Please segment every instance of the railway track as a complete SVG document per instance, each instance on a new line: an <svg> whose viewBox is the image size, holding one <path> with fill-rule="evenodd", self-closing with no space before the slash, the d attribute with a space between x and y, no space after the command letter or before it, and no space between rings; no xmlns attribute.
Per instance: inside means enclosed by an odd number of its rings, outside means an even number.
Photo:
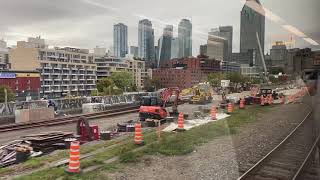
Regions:
<svg viewBox="0 0 320 180"><path fill-rule="evenodd" d="M309 170L308 174L310 179L320 179L319 173L314 171L319 167L319 163L315 161L314 155L319 145L319 141L320 137L314 137L314 122L312 116L311 118L312 111L310 111L301 123L279 144L265 156L252 167L241 176L237 180L273 180L306 179L302 178L307 171L305 170ZM314 167L312 171L306 167Z"/></svg>
<svg viewBox="0 0 320 180"><path fill-rule="evenodd" d="M79 117L86 117L88 120L93 119L99 118L110 117L124 114L138 112L140 107L140 105L134 104L126 106L123 107L119 106L111 107L111 109L110 110L93 113L83 114L71 116L52 119L37 122L25 123L20 123L5 125L0 126L0 133L19 130L28 129L38 127L52 126L73 123L78 121ZM179 102L178 105L184 104L183 102ZM170 104L166 107L170 107L171 105Z"/></svg>
<svg viewBox="0 0 320 180"><path fill-rule="evenodd" d="M110 117L123 114L137 112L139 111L139 105L131 105L129 106L123 107L119 107L115 109L112 109L105 111L93 113L78 115L65 117L46 120L37 122L27 123L22 123L12 124L0 126L0 133L19 130L32 128L39 127L51 126L67 124L77 122L80 116L81 117L85 117L88 119L93 119L106 117Z"/></svg>

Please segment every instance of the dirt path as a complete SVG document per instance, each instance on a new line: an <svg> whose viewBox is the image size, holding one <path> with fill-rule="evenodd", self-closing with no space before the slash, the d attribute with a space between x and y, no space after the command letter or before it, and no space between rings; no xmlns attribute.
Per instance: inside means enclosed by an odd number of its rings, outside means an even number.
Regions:
<svg viewBox="0 0 320 180"><path fill-rule="evenodd" d="M271 111L262 115L256 122L244 126L239 129L237 134L218 138L197 148L193 153L183 156L177 156L169 157L160 155L156 156L145 156L142 161L136 164L130 164L118 172L106 175L111 179L135 179L139 180L146 179L166 179L170 180L201 179L215 179L219 180L230 179L236 179L242 171L246 170L284 138L306 115L310 109L304 104L291 104L289 105L278 106Z"/></svg>

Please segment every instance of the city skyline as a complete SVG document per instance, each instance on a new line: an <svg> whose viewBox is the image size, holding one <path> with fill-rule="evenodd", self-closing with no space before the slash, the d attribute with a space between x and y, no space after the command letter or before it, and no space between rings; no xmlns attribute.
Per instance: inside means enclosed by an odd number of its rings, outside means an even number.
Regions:
<svg viewBox="0 0 320 180"><path fill-rule="evenodd" d="M177 25L182 18L190 19L193 25L193 56L199 54L199 46L206 42L208 32L214 27L230 25L234 27L233 52L239 52L240 26L240 12L243 6L241 2L231 0L222 3L217 1L213 2L208 1L201 3L186 3L183 8L177 9L176 7L183 2L179 0L173 2L141 1L147 8L140 7L138 3L124 2L126 1L107 3L101 0L72 0L62 7L58 6L59 0L55 3L47 1L31 0L27 3L15 0L9 2L11 3L0 2L1 17L0 30L0 37L7 41L10 46L15 44L16 41L23 40L29 37L34 37L40 35L46 39L54 46L72 46L91 49L96 46L105 47L111 47L113 40L112 35L113 31L112 27L114 23L122 22L128 25L128 36L129 46L137 46L137 35L138 31L137 22L143 18L147 18L151 20L155 30L155 39L159 38L166 24L173 24L175 29L174 36L177 36ZM315 40L319 40L319 25L314 21L317 14L309 8L315 8L319 1L312 0L308 3L303 3L296 0L290 1L286 0L279 2L274 0L266 1L261 1L262 5L274 11L288 22L302 31ZM273 42L281 40L289 41L289 33L273 22L266 20L266 41L265 50L269 50ZM203 10L197 12L196 8L205 8L202 3L210 5L223 10L215 12ZM302 18L298 13L286 11L286 7L289 3L292 10L298 8L307 10ZM296 37L296 47L310 47L310 44ZM163 8L163 4L170 4L170 6ZM130 11L131 7L137 11ZM43 11L43 9L50 9L50 11ZM66 5L72 2L72 6ZM19 7L24 7L24 9L19 9ZM228 3L228 7L224 6ZM11 12L15 12L14 16Z"/></svg>

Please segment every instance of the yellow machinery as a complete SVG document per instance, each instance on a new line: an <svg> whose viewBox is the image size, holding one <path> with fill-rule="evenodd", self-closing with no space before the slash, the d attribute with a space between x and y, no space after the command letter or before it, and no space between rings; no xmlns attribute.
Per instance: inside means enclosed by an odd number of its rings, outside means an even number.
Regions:
<svg viewBox="0 0 320 180"><path fill-rule="evenodd" d="M212 102L212 89L210 85L211 84L205 83L201 83L191 88L193 90L193 94L189 102L191 104L203 104Z"/></svg>

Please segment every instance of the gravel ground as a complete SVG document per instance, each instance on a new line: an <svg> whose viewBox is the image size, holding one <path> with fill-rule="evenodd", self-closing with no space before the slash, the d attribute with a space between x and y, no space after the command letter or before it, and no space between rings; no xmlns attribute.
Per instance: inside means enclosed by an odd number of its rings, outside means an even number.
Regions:
<svg viewBox="0 0 320 180"><path fill-rule="evenodd" d="M14 131L10 132L0 133L0 145L11 141L17 139L22 136L27 135L34 134L51 131L59 131L72 132L76 133L76 123L72 123L70 124L47 127L41 127L33 129L29 129ZM126 114L113 117L94 119L95 120L90 120L89 124L96 124L98 125L100 130L103 130L115 128L117 123L120 123L125 122L131 120L138 120L139 118L139 114L137 113L128 113L130 114ZM179 111L185 112L189 112L191 116L191 112L198 110L198 105L195 105L185 104L183 105L179 105ZM171 111L171 108L168 108L168 111Z"/></svg>
<svg viewBox="0 0 320 180"><path fill-rule="evenodd" d="M160 155L156 156L149 156L143 157L142 161L136 164L131 164L117 172L106 175L111 179L160 179L215 179L219 180L228 179L236 179L245 170L246 170L266 154L290 132L306 115L309 111L308 107L304 104L290 104L280 106L269 112L264 114L255 122L241 127L237 134L218 138L197 148L193 153L183 156L175 156L169 157Z"/></svg>
<svg viewBox="0 0 320 180"><path fill-rule="evenodd" d="M76 133L76 123L72 123L70 124L47 127L41 127L33 129L29 129L23 130L0 133L0 144L3 144L16 139L20 139L18 138L25 135L35 134L43 132L54 131L59 131L72 132ZM108 129L116 127L117 122L118 123L125 122L129 120L134 120L138 119L138 113L131 113L129 114L121 115L113 117L107 118L101 118L93 120L90 120L89 124L96 124L98 125L100 130Z"/></svg>

